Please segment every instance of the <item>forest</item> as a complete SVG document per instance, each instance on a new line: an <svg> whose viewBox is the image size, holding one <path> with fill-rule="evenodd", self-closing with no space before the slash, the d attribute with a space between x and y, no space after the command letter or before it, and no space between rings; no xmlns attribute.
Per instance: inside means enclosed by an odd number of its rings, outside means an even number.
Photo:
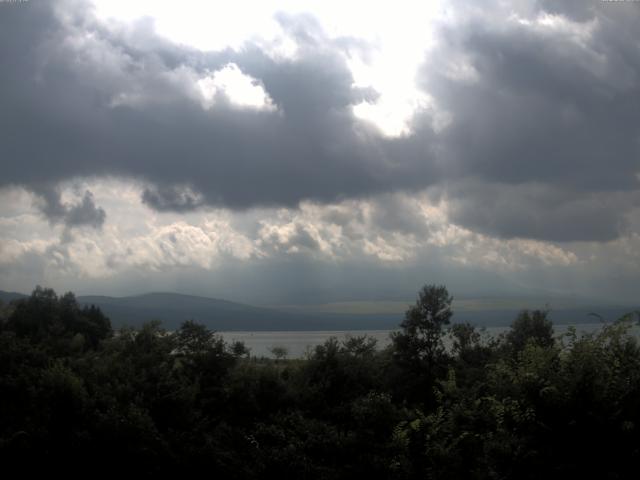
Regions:
<svg viewBox="0 0 640 480"><path fill-rule="evenodd" d="M633 330L639 318L635 312L584 336L573 329L561 336L554 335L551 311L522 311L505 334L490 338L471 324L454 322L451 297L445 286L425 285L399 324L388 347L380 349L371 337L331 338L301 359L254 358L242 343L228 343L201 324L186 320L179 329L168 331L152 320L139 328L114 329L99 308L80 306L72 292L59 296L52 289L36 288L30 297L0 306L0 458L4 470L33 474L134 475L144 477L172 475L187 477L204 474L223 479L283 478L308 479L441 479L636 478L640 457L640 346ZM450 348L442 340L451 337Z"/></svg>

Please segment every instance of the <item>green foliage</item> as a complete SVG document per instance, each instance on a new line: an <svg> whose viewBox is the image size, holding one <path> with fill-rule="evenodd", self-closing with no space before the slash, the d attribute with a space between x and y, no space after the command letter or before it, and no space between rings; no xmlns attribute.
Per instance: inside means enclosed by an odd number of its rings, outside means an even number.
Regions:
<svg viewBox="0 0 640 480"><path fill-rule="evenodd" d="M635 332L635 318L630 316L585 336L572 330L556 342L548 311L521 312L505 336L491 339L470 324L455 324L445 330L451 318L451 298L444 287L424 286L388 349L379 351L371 337L331 338L311 351L305 360L250 358L243 343L229 344L204 326L188 320L175 332L166 332L158 322L150 322L138 329L124 328L113 334L107 318L97 309L79 307L72 293L58 297L53 291L37 288L30 298L0 307L0 458L6 471L20 470L24 475L68 472L70 468L107 475L174 476L189 477L204 474L220 478L399 479L429 478L442 479L633 478L640 455L640 349ZM442 338L449 333L452 343L448 350Z"/></svg>
<svg viewBox="0 0 640 480"><path fill-rule="evenodd" d="M58 298L53 290L37 287L27 299L14 302L13 308L4 325L4 329L14 332L16 336L44 345L54 351L63 351L90 348L96 348L100 342L112 335L111 325L109 319L103 315L99 308L93 306L80 308L73 294L68 293Z"/></svg>
<svg viewBox="0 0 640 480"><path fill-rule="evenodd" d="M421 401L426 405L433 403L433 391L437 381L446 371L446 364L448 360L443 341L443 337L446 333L445 326L449 324L453 313L451 309L452 299L445 286L425 285L420 291L415 305L409 308L405 314L405 319L400 325L402 331L392 333L393 355L397 368L393 378L397 395L410 401Z"/></svg>
<svg viewBox="0 0 640 480"><path fill-rule="evenodd" d="M554 342L553 333L553 325L548 316L550 311L544 310L533 310L535 311L523 310L512 324L511 331L506 335L506 340L509 346L516 352L523 350L528 343L533 343L546 348L552 346Z"/></svg>
<svg viewBox="0 0 640 480"><path fill-rule="evenodd" d="M196 357L204 355L213 350L220 350L223 346L220 339L215 336L214 332L209 331L205 326L190 320L183 323L175 335L176 349L176 353L186 357Z"/></svg>
<svg viewBox="0 0 640 480"><path fill-rule="evenodd" d="M424 363L428 365L436 360L444 354L444 347L442 341L445 326L449 324L452 316L451 305L453 299L444 286L426 285L421 290L415 305L409 308L405 315L405 319L400 325L403 331L394 334L393 339L396 349L396 355L404 361L416 364Z"/></svg>
<svg viewBox="0 0 640 480"><path fill-rule="evenodd" d="M343 351L356 357L373 357L376 351L377 339L364 335L362 336L347 336L346 340L343 343Z"/></svg>
<svg viewBox="0 0 640 480"><path fill-rule="evenodd" d="M285 359L288 355L288 350L286 347L282 346L274 346L268 349L273 356L277 360Z"/></svg>

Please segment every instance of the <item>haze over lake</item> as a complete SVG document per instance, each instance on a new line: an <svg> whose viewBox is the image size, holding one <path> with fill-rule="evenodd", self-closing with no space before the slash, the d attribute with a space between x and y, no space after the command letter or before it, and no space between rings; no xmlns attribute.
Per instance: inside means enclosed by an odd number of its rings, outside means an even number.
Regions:
<svg viewBox="0 0 640 480"><path fill-rule="evenodd" d="M287 358L302 358L311 353L316 346L322 344L331 337L336 337L340 342L351 337L366 335L376 339L378 348L383 349L390 344L390 335L393 330L360 330L356 331L282 331L266 332L262 331L250 332L218 332L227 341L242 341L250 350L250 355L258 357L274 357L270 349L274 347L284 347L287 351ZM601 329L603 324L599 323L573 324L578 334L595 332ZM486 338L495 337L508 330L508 327L486 327L482 330ZM565 334L571 325L555 325L554 330L556 337ZM452 341L449 337L445 337L445 345L450 346ZM636 334L640 330L635 328Z"/></svg>

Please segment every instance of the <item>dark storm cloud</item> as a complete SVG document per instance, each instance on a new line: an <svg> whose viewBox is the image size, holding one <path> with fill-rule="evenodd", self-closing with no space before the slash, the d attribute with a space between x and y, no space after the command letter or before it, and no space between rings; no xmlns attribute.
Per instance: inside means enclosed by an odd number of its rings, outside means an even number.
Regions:
<svg viewBox="0 0 640 480"><path fill-rule="evenodd" d="M68 227L89 226L96 228L101 228L106 218L106 213L104 209L95 205L92 192L87 190L82 197L77 203L68 204L61 201L60 194L55 188L48 186L32 187L36 195L38 207L47 219L52 223L61 223Z"/></svg>
<svg viewBox="0 0 640 480"><path fill-rule="evenodd" d="M411 204L406 198L396 195L385 195L375 199L373 203L372 215L371 222L378 228L384 231L389 231L426 236L429 230L424 218L416 213L416 206Z"/></svg>
<svg viewBox="0 0 640 480"><path fill-rule="evenodd" d="M274 205L295 206L305 198L322 202L433 187L448 195L453 220L474 230L506 237L517 236L557 240L608 240L625 231L624 217L637 201L640 142L640 55L636 39L640 8L614 11L604 3L570 3L561 8L549 2L532 3L532 20L542 9L577 22L596 22L590 37L495 18L493 23L472 18L438 31L439 45L429 56L419 77L420 85L451 118L449 125L434 133L432 111L416 116L412 136L388 140L353 117L351 105L376 99L375 91L355 88L343 52L366 54L367 46L354 38L328 39L312 16L278 17L282 25L296 41L299 49L295 59L273 59L251 43L241 50L203 53L159 39L148 20L129 27L106 27L93 20L76 2L51 5L33 1L19 4L0 4L0 158L4 159L1 185L53 185L77 176L115 175L147 182L142 201L156 210L184 211L206 205L245 208ZM277 109L273 110L239 109L218 93L214 108L204 109L199 99L196 81L232 62L262 85ZM423 226L379 208L381 225L419 232ZM465 71L457 62L466 62L473 73L470 78L451 77L450 71ZM73 217L84 222L93 204L88 204ZM55 8L64 9L65 16L54 15Z"/></svg>
<svg viewBox="0 0 640 480"><path fill-rule="evenodd" d="M498 233L503 237L512 238L516 237L558 241L572 241L589 240L606 241L615 239L626 229L627 223L623 213L627 211L630 205L637 204L640 196L632 193L588 193L566 190L548 185L502 185L477 182L462 182L454 187L450 194L451 200L449 208L450 219L473 230L491 235Z"/></svg>
<svg viewBox="0 0 640 480"><path fill-rule="evenodd" d="M640 27L640 9L625 9L626 15L608 9L605 2L575 8L549 9L551 13L572 14L568 17L583 23L570 25L574 30L505 22L498 26L471 19L461 27L441 30L441 40L445 46L423 67L422 86L434 95L440 107L451 113L452 121L439 138L441 165L446 165L453 220L464 226L493 235L558 240L609 240L624 232L625 216L638 202L638 173L640 169L640 52L634 39ZM467 76L451 76L451 70L464 71L455 61L466 63ZM551 21L567 22L567 17L560 16ZM580 37L578 29L593 31Z"/></svg>
<svg viewBox="0 0 640 480"><path fill-rule="evenodd" d="M148 205L161 209L184 210L202 203L240 208L262 205L296 205L302 198L327 201L389 189L389 182L407 174L388 159L378 134L356 122L350 106L376 96L372 90L353 88L353 78L341 54L317 31L298 27L293 19L282 19L284 27L295 30L301 52L297 59L276 61L250 45L240 53L226 52L210 56L185 50L183 64L177 64L175 51L159 55L160 41L141 47L122 48L123 39L114 40L113 35L82 16L62 25L45 5L33 3L0 18L5 40L0 47L3 110L0 154L10 162L3 183L33 184L60 181L73 176L111 174L142 179L152 184L143 197ZM223 101L210 110L204 109L197 98L195 81L232 61L246 73L260 80L278 111L241 110ZM428 164L413 166L420 171L428 182Z"/></svg>
<svg viewBox="0 0 640 480"><path fill-rule="evenodd" d="M104 210L94 204L92 192L86 191L80 202L69 207L64 218L66 225L71 226L89 225L98 228L102 226L106 218L106 214Z"/></svg>
<svg viewBox="0 0 640 480"><path fill-rule="evenodd" d="M142 198L143 202L150 207L158 211L191 211L203 205L202 199L188 188L184 187L173 186L165 187L160 188L156 187L143 189Z"/></svg>

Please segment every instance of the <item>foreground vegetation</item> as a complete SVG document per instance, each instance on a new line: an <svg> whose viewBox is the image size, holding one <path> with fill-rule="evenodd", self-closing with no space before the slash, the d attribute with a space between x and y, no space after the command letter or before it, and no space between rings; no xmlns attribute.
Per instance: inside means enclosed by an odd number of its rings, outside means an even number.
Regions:
<svg viewBox="0 0 640 480"><path fill-rule="evenodd" d="M81 308L71 293L59 297L51 290L37 288L30 297L0 309L0 455L5 471L82 474L193 475L201 472L224 479L261 478L442 478L513 479L556 478L636 478L640 451L640 346L630 331L634 319L629 316L584 337L572 332L555 339L547 311L522 311L507 334L488 340L470 324L451 324L451 298L444 287L425 286L387 349L378 352L373 338L330 339L304 360L254 360L241 343L229 344L201 325L188 321L171 334L152 321L139 329L112 331L109 320L96 308ZM445 334L453 335L453 349L445 350L442 341Z"/></svg>

